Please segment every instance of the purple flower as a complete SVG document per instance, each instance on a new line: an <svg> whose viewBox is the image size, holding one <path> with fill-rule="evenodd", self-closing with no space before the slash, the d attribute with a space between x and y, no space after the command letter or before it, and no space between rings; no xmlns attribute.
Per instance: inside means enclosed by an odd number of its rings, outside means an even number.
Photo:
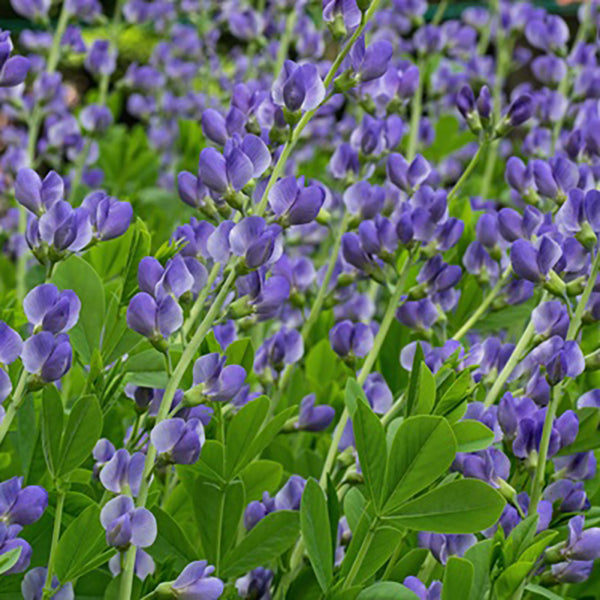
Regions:
<svg viewBox="0 0 600 600"><path fill-rule="evenodd" d="M205 186L200 178L187 171L181 171L177 177L177 187L179 195L182 201L192 207L192 208L201 209L206 205L206 201L208 194L208 188Z"/></svg>
<svg viewBox="0 0 600 600"><path fill-rule="evenodd" d="M156 538L157 532L156 520L151 512L144 508L135 508L132 498L122 495L108 501L102 509L100 515L100 521L106 532L106 540L108 544L124 551L131 545L141 548L147 547L153 544Z"/></svg>
<svg viewBox="0 0 600 600"><path fill-rule="evenodd" d="M548 52L550 52L564 49L569 39L569 30L567 25L563 19L559 16L546 14L543 18L536 18L528 22L525 28L525 35L529 43L536 48Z"/></svg>
<svg viewBox="0 0 600 600"><path fill-rule="evenodd" d="M569 560L581 561L594 560L600 557L600 528L596 527L583 530L585 519L583 516L579 515L570 519L568 526L569 532L568 538L566 546L562 549L561 554Z"/></svg>
<svg viewBox="0 0 600 600"><path fill-rule="evenodd" d="M510 461L503 452L495 448L489 448L473 453L458 453L453 463L452 467L463 474L466 477L476 478L485 481L494 487L500 487L502 480L507 480L510 474Z"/></svg>
<svg viewBox="0 0 600 600"><path fill-rule="evenodd" d="M214 573L215 568L208 565L207 561L202 560L200 561L195 561L186 566L174 582L169 585L170 589L175 593L176 597L188 600L216 600L221 597L224 589L224 584L219 578L210 576Z"/></svg>
<svg viewBox="0 0 600 600"><path fill-rule="evenodd" d="M541 160L534 160L532 163L532 171L535 184L539 193L544 196L559 201L565 199L569 191L576 187L579 180L579 172L576 164L563 157L558 157L548 162Z"/></svg>
<svg viewBox="0 0 600 600"><path fill-rule="evenodd" d="M269 589L274 575L273 571L262 567L258 567L250 572L246 575L235 582L235 586L239 596L247 600L256 599L268 600L269 596Z"/></svg>
<svg viewBox="0 0 600 600"><path fill-rule="evenodd" d="M343 198L345 205L350 213L358 216L361 220L373 218L382 211L385 200L385 193L384 189L378 186L371 185L365 181L361 181L348 187L344 193Z"/></svg>
<svg viewBox="0 0 600 600"><path fill-rule="evenodd" d="M203 394L210 400L223 402L231 400L240 390L244 383L246 376L246 372L244 368L238 365L225 365L226 357L221 356L217 353L211 353L200 358L195 362L193 370L193 381L196 386L201 385Z"/></svg>
<svg viewBox="0 0 600 600"><path fill-rule="evenodd" d="M14 11L18 14L32 21L41 21L47 19L51 4L51 0L10 0L10 3Z"/></svg>
<svg viewBox="0 0 600 600"><path fill-rule="evenodd" d="M359 357L365 357L373 346L374 338L373 333L370 327L362 323L354 323L349 320L345 320L333 326L329 333L329 338L332 348L339 356L344 357L351 355Z"/></svg>
<svg viewBox="0 0 600 600"><path fill-rule="evenodd" d="M263 371L269 366L279 373L285 366L299 361L302 357L304 353L304 345L302 337L297 330L283 327L276 333L265 340L256 353L254 364L254 369L259 373Z"/></svg>
<svg viewBox="0 0 600 600"><path fill-rule="evenodd" d="M394 153L389 156L387 164L387 175L391 182L399 188L409 194L412 194L414 190L427 180L431 172L431 167L427 160L421 155L417 155L410 164L407 161L401 154Z"/></svg>
<svg viewBox="0 0 600 600"><path fill-rule="evenodd" d="M19 85L25 81L30 66L30 62L27 58L18 55L10 57L10 54L13 48L9 32L4 32L0 30L0 88L7 87L14 87ZM47 2L47 0L21 0L23 6L30 6L43 2Z"/></svg>
<svg viewBox="0 0 600 600"><path fill-rule="evenodd" d="M357 4L356 0L323 0L323 20L329 23L334 22L337 18L341 19L348 30L352 30L360 24L361 18L361 12Z"/></svg>
<svg viewBox="0 0 600 600"><path fill-rule="evenodd" d="M298 430L314 432L318 432L327 428L331 423L335 415L335 411L330 405L321 405L315 406L316 397L315 394L310 394L301 400L298 420L295 426Z"/></svg>
<svg viewBox="0 0 600 600"><path fill-rule="evenodd" d="M14 477L0 483L0 520L8 526L17 525L22 527L34 523L42 516L48 504L48 495L45 489L39 486L29 486L23 487L23 477Z"/></svg>
<svg viewBox="0 0 600 600"><path fill-rule="evenodd" d="M255 269L263 265L269 265L274 263L281 257L283 250L282 242L280 237L281 229L278 225L267 225L263 217L253 216L244 218L231 229L229 236L229 241L233 254L244 258L246 265L249 269Z"/></svg>
<svg viewBox="0 0 600 600"><path fill-rule="evenodd" d="M590 503L585 492L583 482L574 482L567 479L560 479L547 487L544 491L543 498L557 506L559 511L564 512L579 512L590 508Z"/></svg>
<svg viewBox="0 0 600 600"><path fill-rule="evenodd" d="M403 581L403 585L416 594L419 600L440 600L442 589L442 582L436 580L432 581L428 587L415 576L408 576Z"/></svg>
<svg viewBox="0 0 600 600"><path fill-rule="evenodd" d="M9 569L2 574L7 575L24 572L29 566L32 554L32 549L29 543L22 539L17 537L21 530L21 526L17 525L8 525L0 521L0 556L17 548L21 548L19 557L16 563Z"/></svg>
<svg viewBox="0 0 600 600"><path fill-rule="evenodd" d="M127 311L127 323L130 329L152 340L169 337L183 325L183 311L175 299L168 295L157 301L149 294L145 292L140 292L131 299Z"/></svg>
<svg viewBox="0 0 600 600"><path fill-rule="evenodd" d="M562 476L577 480L582 480L595 478L597 463L595 455L593 451L581 452L561 457L557 457L554 462L557 472Z"/></svg>
<svg viewBox="0 0 600 600"><path fill-rule="evenodd" d="M279 179L269 192L268 200L272 210L279 217L279 221L283 226L304 224L312 222L317 216L325 200L325 191L321 186L313 184L305 187L303 177L297 180L294 176Z"/></svg>
<svg viewBox="0 0 600 600"><path fill-rule="evenodd" d="M28 572L25 576L22 583L21 588L24 600L42 600L43 596L43 591L48 570L44 567L36 567ZM61 586L57 577L53 576L51 585L52 591L52 600L72 600L75 598L73 588L73 584L69 582Z"/></svg>
<svg viewBox="0 0 600 600"><path fill-rule="evenodd" d="M108 107L95 104L92 104L87 106L82 110L79 118L82 126L85 130L93 134L98 135L103 133L113 124L113 115Z"/></svg>
<svg viewBox="0 0 600 600"><path fill-rule="evenodd" d="M439 311L434 302L427 297L417 301L408 301L403 303L396 311L396 317L404 326L420 331L426 331L430 330L434 323L439 319L440 315Z"/></svg>
<svg viewBox="0 0 600 600"><path fill-rule="evenodd" d="M18 202L24 206L35 215L40 216L49 209L57 202L63 199L64 195L64 183L61 177L54 171L50 171L43 180L39 176L33 169L27 168L23 168L18 171L15 182L15 196Z"/></svg>
<svg viewBox="0 0 600 600"><path fill-rule="evenodd" d="M191 418L187 421L180 418L171 418L158 423L151 431L150 438L161 458L170 464L191 464L196 463L205 440L204 427L199 419Z"/></svg>
<svg viewBox="0 0 600 600"><path fill-rule="evenodd" d="M46 383L58 380L70 369L72 360L72 350L68 334L62 334L54 335L46 330L31 337L24 342L21 356L25 370L30 373L39 376L42 381Z"/></svg>
<svg viewBox="0 0 600 600"><path fill-rule="evenodd" d="M386 71L393 53L393 48L390 42L386 40L379 40L372 43L366 49L364 36L360 36L351 49L349 55L352 66L358 81L363 82L369 82L382 76Z"/></svg>
<svg viewBox="0 0 600 600"><path fill-rule="evenodd" d="M29 220L27 235L27 240L30 246L34 249L44 242L53 247L55 251L60 253L65 251L76 252L85 248L93 240L92 227L87 210L82 207L74 209L66 201L58 200L38 220L34 218Z"/></svg>
<svg viewBox="0 0 600 600"><path fill-rule="evenodd" d="M568 561L552 565L551 572L556 581L562 583L579 583L585 581L590 577L594 564L594 560L588 561Z"/></svg>
<svg viewBox="0 0 600 600"><path fill-rule="evenodd" d="M418 541L419 547L428 548L439 562L445 565L449 557L454 555L458 556L462 556L469 547L476 543L477 539L473 534L442 534L427 532L418 532Z"/></svg>
<svg viewBox="0 0 600 600"><path fill-rule="evenodd" d="M133 210L130 202L121 202L101 191L91 192L83 201L82 205L88 212L93 230L98 240L109 240L120 236L126 232L131 222L133 215Z"/></svg>
<svg viewBox="0 0 600 600"><path fill-rule="evenodd" d="M258 137L254 135L246 135L243 139L239 136L227 140L223 154L212 148L204 148L200 154L199 165L199 177L208 188L216 194L229 198L242 189L247 183L263 174L271 163L271 155L265 143Z"/></svg>
<svg viewBox="0 0 600 600"><path fill-rule="evenodd" d="M553 267L557 264L562 255L562 250L559 244L548 236L543 235L537 247L527 240L517 239L512 245L510 254L510 258L513 270L519 277L535 283L545 280Z"/></svg>
<svg viewBox="0 0 600 600"><path fill-rule="evenodd" d="M566 306L561 301L549 301L540 304L532 312L532 320L534 324L536 333L545 338L557 335L565 339L570 321Z"/></svg>
<svg viewBox="0 0 600 600"><path fill-rule="evenodd" d="M273 84L272 93L274 102L280 106L284 106L291 112L315 110L325 97L325 87L320 77L316 66L312 64L306 64L300 65L290 60L286 60L280 74Z"/></svg>
<svg viewBox="0 0 600 600"><path fill-rule="evenodd" d="M116 63L117 53L108 40L99 39L94 41L92 46L85 59L85 66L88 71L97 77L101 75L110 75L116 70Z"/></svg>
<svg viewBox="0 0 600 600"><path fill-rule="evenodd" d="M137 452L130 455L128 451L124 449L120 449L115 452L113 447L111 456L102 451L108 440L99 440L94 450L94 457L98 460L102 458L106 458L99 474L99 478L104 487L108 490L116 494L126 493L127 488L135 498L138 494L142 479L145 459L145 455L141 452Z"/></svg>
<svg viewBox="0 0 600 600"><path fill-rule="evenodd" d="M54 284L42 284L30 291L23 300L23 308L28 320L33 326L35 331L48 331L55 334L65 333L74 327L78 320L81 307L81 302L73 290L59 291Z"/></svg>
<svg viewBox="0 0 600 600"><path fill-rule="evenodd" d="M377 414L385 414L391 408L393 401L393 395L383 376L380 373L374 372L368 375L363 386L366 397L373 410Z"/></svg>

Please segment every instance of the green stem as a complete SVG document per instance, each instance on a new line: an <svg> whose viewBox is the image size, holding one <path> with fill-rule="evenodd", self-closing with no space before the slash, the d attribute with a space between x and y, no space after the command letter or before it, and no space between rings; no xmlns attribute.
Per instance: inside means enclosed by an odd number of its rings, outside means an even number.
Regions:
<svg viewBox="0 0 600 600"><path fill-rule="evenodd" d="M56 553L60 535L62 517L66 493L60 489L58 485L57 494L57 501L52 536L50 551L45 582L43 590L43 600L51 598L55 590L52 589L52 580L54 572L54 566L56 558Z"/></svg>
<svg viewBox="0 0 600 600"><path fill-rule="evenodd" d="M561 395L561 387L560 383L553 388L552 397L547 407L546 412L536 467L532 483L531 497L529 509L529 514L536 514L537 509L541 496L545 479L546 461L547 461L549 444L552 431L552 427Z"/></svg>
<svg viewBox="0 0 600 600"><path fill-rule="evenodd" d="M392 405L388 411L382 416L381 421L385 428L393 419L400 409L404 403L405 399L405 395L403 392L398 398Z"/></svg>
<svg viewBox="0 0 600 600"><path fill-rule="evenodd" d="M378 522L378 518L375 518L370 527L361 545L354 561L342 586L342 589L347 589L351 587L355 579L358 574L363 562L367 555L374 537L375 530Z"/></svg>
<svg viewBox="0 0 600 600"><path fill-rule="evenodd" d="M288 158L299 139L302 132L317 111L319 107L304 113L296 125L290 137L289 141L285 144L281 154L272 172L257 209L257 215L263 215L266 210L269 193L279 177L282 173ZM370 19L377 9L382 0L373 0L368 10L364 13L360 24L338 54L331 66L324 80L324 85L325 89L329 88L339 68L355 42L359 38Z"/></svg>
<svg viewBox="0 0 600 600"><path fill-rule="evenodd" d="M214 320L219 313L226 298L233 286L236 278L236 270L234 265L211 306L181 356L168 382L156 417L155 424L162 422L167 416L175 394L187 369L193 360L200 345L212 326ZM145 507L148 496L150 475L153 469L156 456L156 448L150 443L146 456L143 475L137 502L137 508ZM122 576L120 596L121 600L128 600L131 596L133 580L136 548L132 546L127 552Z"/></svg>
<svg viewBox="0 0 600 600"><path fill-rule="evenodd" d="M287 16L285 30L281 38L281 41L278 49L276 63L274 71L275 78L277 77L281 71L286 58L287 58L290 44L299 13L299 9L295 9L293 8Z"/></svg>
<svg viewBox="0 0 600 600"><path fill-rule="evenodd" d="M375 338L374 343L364 362L357 379L358 384L362 386L373 367L393 321L395 313L404 290L406 277L411 263L410 256L407 256L397 283L393 293L388 303L381 325ZM327 477L333 466L339 444L342 434L350 415L346 407L344 409L334 432L331 444L328 451L320 479L320 483L322 487L326 485Z"/></svg>
<svg viewBox="0 0 600 600"><path fill-rule="evenodd" d="M496 298L509 279L512 273L512 267L509 265L497 282L470 317L457 332L453 335L451 339L456 340L460 340L478 321Z"/></svg>
<svg viewBox="0 0 600 600"><path fill-rule="evenodd" d="M483 153L489 145L490 142L488 138L484 138L479 145L475 154L458 180L449 193L447 198L448 204L454 199L477 165Z"/></svg>
<svg viewBox="0 0 600 600"><path fill-rule="evenodd" d="M63 0L63 3L53 38L52 44L48 58L46 72L50 74L55 73L60 57L60 47L68 22L70 14L67 8L67 4L66 0Z"/></svg>
<svg viewBox="0 0 600 600"><path fill-rule="evenodd" d="M191 329L198 319L207 298L211 291L220 271L220 263L215 263L211 270L206 284L194 303L190 312L189 318L187 319L183 329L184 334L186 338Z"/></svg>
<svg viewBox="0 0 600 600"><path fill-rule="evenodd" d="M425 81L425 59L421 56L417 63L419 71L419 78L417 87L411 103L411 117L408 143L407 150L407 159L410 163L415 157L418 140L420 120L421 119L422 105Z"/></svg>
<svg viewBox="0 0 600 600"><path fill-rule="evenodd" d="M529 345L535 333L535 327L532 319L530 320L526 328L520 338L508 361L494 382L484 401L484 405L488 407L494 404L504 385L516 366L520 360L524 352ZM545 291L542 296L540 303L545 301L549 293Z"/></svg>
<svg viewBox="0 0 600 600"><path fill-rule="evenodd" d="M600 251L597 247L596 251L596 255L592 263L591 271L585 287L576 307L575 313L571 319L567 335L567 340L574 340L578 334L582 321L583 315L596 282L600 268Z"/></svg>
<svg viewBox="0 0 600 600"><path fill-rule="evenodd" d="M0 445L1 445L8 432L17 412L21 405L26 395L25 393L28 377L28 373L23 368L10 404L9 405L4 418L0 424Z"/></svg>

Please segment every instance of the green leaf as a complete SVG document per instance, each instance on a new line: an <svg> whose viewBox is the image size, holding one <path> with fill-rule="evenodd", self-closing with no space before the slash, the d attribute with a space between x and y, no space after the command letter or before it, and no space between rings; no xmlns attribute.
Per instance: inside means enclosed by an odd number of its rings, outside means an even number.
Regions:
<svg viewBox="0 0 600 600"><path fill-rule="evenodd" d="M54 386L47 386L44 390L42 396L42 443L44 455L49 472L53 477L57 476L60 459L60 447L63 430L63 417L64 411L62 401L59 390Z"/></svg>
<svg viewBox="0 0 600 600"><path fill-rule="evenodd" d="M246 373L251 373L253 369L254 357L254 349L250 338L247 337L236 340L227 346L224 354L227 358L226 363L228 365L233 364L242 366L246 371Z"/></svg>
<svg viewBox="0 0 600 600"><path fill-rule="evenodd" d="M412 591L400 583L387 581L385 582L378 582L361 591L357 597L357 600L418 600L418 596Z"/></svg>
<svg viewBox="0 0 600 600"><path fill-rule="evenodd" d="M246 457L252 447L252 443L259 433L267 415L269 408L269 401L265 396L261 396L246 404L233 418L228 429L226 441L226 456L227 472L230 477L237 473L240 465L246 465L253 457Z"/></svg>
<svg viewBox="0 0 600 600"><path fill-rule="evenodd" d="M207 558L211 564L221 564L221 559L234 543L242 519L243 511L245 507L245 493L243 483L237 479L224 487L220 487L212 482L198 478L193 488L194 492L191 497L203 548Z"/></svg>
<svg viewBox="0 0 600 600"><path fill-rule="evenodd" d="M473 452L485 449L493 443L494 439L494 433L481 422L474 420L466 419L453 424L452 428L458 445L457 452Z"/></svg>
<svg viewBox="0 0 600 600"><path fill-rule="evenodd" d="M195 549L177 522L167 513L158 506L153 506L152 511L156 519L158 534L154 543L148 550L149 553L160 561L175 560L177 568L181 570L189 563L199 559L199 553Z"/></svg>
<svg viewBox="0 0 600 600"><path fill-rule="evenodd" d="M454 459L456 451L456 443L452 429L446 420L440 417L420 415L406 419L398 428L391 447L386 478L385 511L389 512L417 493L426 488L448 469Z"/></svg>
<svg viewBox="0 0 600 600"><path fill-rule="evenodd" d="M240 543L225 556L222 569L217 575L222 578L231 578L241 576L259 566L266 566L279 557L291 547L297 539L300 527L299 520L299 515L297 511L282 510L269 514L263 519L242 539Z"/></svg>
<svg viewBox="0 0 600 600"><path fill-rule="evenodd" d="M421 414L427 415L431 413L435 403L436 393L436 382L434 376L425 363L422 363L419 371L418 384L416 390L416 403L412 414L418 415Z"/></svg>
<svg viewBox="0 0 600 600"><path fill-rule="evenodd" d="M21 553L23 549L21 546L18 546L0 555L0 575L4 573L10 569L16 564L20 557Z"/></svg>
<svg viewBox="0 0 600 600"><path fill-rule="evenodd" d="M549 600L564 600L564 597L557 594L541 586L534 584L528 584L525 588L525 590L534 594L540 596Z"/></svg>
<svg viewBox="0 0 600 600"><path fill-rule="evenodd" d="M107 549L105 532L100 522L100 509L96 504L92 504L73 520L61 536L57 549L56 572L58 577L61 582L71 581L96 568L108 560L114 552L112 549Z"/></svg>
<svg viewBox="0 0 600 600"><path fill-rule="evenodd" d="M322 591L327 592L333 578L333 569L331 548L332 544L327 502L324 494L316 480L311 477L307 482L302 497L300 511L300 519L302 536L307 550L308 556Z"/></svg>
<svg viewBox="0 0 600 600"><path fill-rule="evenodd" d="M428 555L430 554L427 548L414 548L402 556L394 566L391 571L389 578L390 580L399 581L403 581L408 576L416 576Z"/></svg>
<svg viewBox="0 0 600 600"><path fill-rule="evenodd" d="M138 289L138 278L137 278L139 262L146 256L150 255L151 243L151 237L147 227L143 220L138 217L136 220L133 231L134 231L128 253L128 258L123 277L123 286L121 292L120 304L123 305L128 303Z"/></svg>
<svg viewBox="0 0 600 600"><path fill-rule="evenodd" d="M474 569L473 582L468 600L479 600L484 596L490 585L490 573L494 543L494 539L487 539L473 545L465 552L464 557L473 565Z"/></svg>
<svg viewBox="0 0 600 600"><path fill-rule="evenodd" d="M521 561L511 565L502 572L495 582L494 589L496 597L500 600L511 600L516 592L524 582L534 564L533 562L525 562Z"/></svg>
<svg viewBox="0 0 600 600"><path fill-rule="evenodd" d="M62 439L59 466L56 473L57 477L64 477L83 463L90 455L102 431L103 423L103 415L97 398L93 395L87 395L79 398L75 403L69 415Z"/></svg>
<svg viewBox="0 0 600 600"><path fill-rule="evenodd" d="M535 537L539 519L539 515L535 514L529 516L516 525L505 542L504 547L504 553L508 565L515 562L530 545Z"/></svg>
<svg viewBox="0 0 600 600"><path fill-rule="evenodd" d="M501 515L505 502L501 495L489 485L481 481L473 479L460 479L438 487L422 496L415 499L403 505L394 512L394 518L390 520L398 526L441 533L476 533L494 524Z"/></svg>
<svg viewBox="0 0 600 600"><path fill-rule="evenodd" d="M366 401L359 399L357 403L356 409L353 415L353 426L355 434L355 443L369 496L378 507L381 501L386 468L386 460L387 450L384 429L379 418L374 413Z"/></svg>
<svg viewBox="0 0 600 600"><path fill-rule="evenodd" d="M153 348L148 348L129 357L125 363L124 369L127 374L126 381L134 385L146 387L165 388L167 383L168 378L163 354Z"/></svg>
<svg viewBox="0 0 600 600"><path fill-rule="evenodd" d="M250 502L254 500L258 500L262 498L262 494L266 491L272 493L278 489L283 473L283 467L280 463L270 460L261 459L252 462L245 467L240 473L240 477L244 483L246 494L246 503Z"/></svg>
<svg viewBox="0 0 600 600"><path fill-rule="evenodd" d="M361 517L365 509L366 500L359 489L355 487L352 487L345 496L343 501L344 513L348 521L348 524L352 532L356 531Z"/></svg>
<svg viewBox="0 0 600 600"><path fill-rule="evenodd" d="M90 364L93 350L100 347L101 336L103 328L105 311L105 296L102 281L92 266L82 258L73 255L65 261L58 264L52 277L52 281L60 290L71 289L76 293L81 303L81 309L78 322L69 334L74 349L85 364Z"/></svg>
<svg viewBox="0 0 600 600"><path fill-rule="evenodd" d="M406 396L406 405L407 409L406 413L408 416L412 415L418 400L418 391L421 367L424 365L424 355L421 343L417 343L413 360Z"/></svg>
<svg viewBox="0 0 600 600"><path fill-rule="evenodd" d="M474 575L474 570L473 566L467 559L451 556L448 560L445 569L442 590L441 600L446 600L465 599L469 597Z"/></svg>
<svg viewBox="0 0 600 600"><path fill-rule="evenodd" d="M438 415L444 416L448 415L452 412L462 403L463 403L472 392L474 387L470 371L466 370L461 372L454 382L450 386L442 396L435 406L434 413Z"/></svg>

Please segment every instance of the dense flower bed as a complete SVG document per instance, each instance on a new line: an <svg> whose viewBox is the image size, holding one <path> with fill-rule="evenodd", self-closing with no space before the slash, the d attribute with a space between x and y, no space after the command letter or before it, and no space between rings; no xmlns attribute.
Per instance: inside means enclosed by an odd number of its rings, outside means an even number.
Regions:
<svg viewBox="0 0 600 600"><path fill-rule="evenodd" d="M489 600L596 598L600 581L600 495L595 456L600 445L600 280L600 133L599 2L587 0L572 25L527 3L500 0L464 11L460 20L445 20L446 1L428 7L426 0L117 0L113 14L103 14L98 0L10 0L14 10L33 24L19 35L0 31L0 274L0 598L168 599ZM122 51L134 39L136 62L126 61Z"/></svg>

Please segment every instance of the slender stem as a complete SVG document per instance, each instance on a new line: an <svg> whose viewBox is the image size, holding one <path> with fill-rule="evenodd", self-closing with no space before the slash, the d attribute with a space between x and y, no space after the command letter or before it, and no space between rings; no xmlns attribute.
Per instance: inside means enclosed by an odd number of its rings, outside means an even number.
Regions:
<svg viewBox="0 0 600 600"><path fill-rule="evenodd" d="M398 398L392 405L388 411L382 416L381 421L385 428L392 420L402 406L406 398L405 394L403 392Z"/></svg>
<svg viewBox="0 0 600 600"><path fill-rule="evenodd" d="M585 287L576 307L575 313L571 319L567 335L567 339L574 340L578 333L581 325L583 314L588 303L591 294L595 285L600 269L600 250L596 248L596 255L592 263L590 275L588 279Z"/></svg>
<svg viewBox="0 0 600 600"><path fill-rule="evenodd" d="M501 117L502 111L502 91L507 68L509 61L511 51L510 47L505 43L504 34L499 12L499 0L492 0L492 9L497 17L496 44L496 70L492 94L493 100L494 122L498 123ZM480 194L483 199L487 199L497 157L499 140L490 144L488 150L483 180L481 187Z"/></svg>
<svg viewBox="0 0 600 600"><path fill-rule="evenodd" d="M66 0L63 0L63 3L53 38L52 44L48 58L46 72L50 74L55 73L60 57L60 48L67 25L70 14L68 10Z"/></svg>
<svg viewBox="0 0 600 600"><path fill-rule="evenodd" d="M47 572L43 592L43 600L51 598L55 591L52 588L52 580L54 572L54 566L56 558L57 550L60 534L63 510L66 494L58 485L57 494L57 501L52 536L50 552L48 561Z"/></svg>
<svg viewBox="0 0 600 600"><path fill-rule="evenodd" d="M200 345L211 327L234 283L236 278L236 269L232 268L222 287L201 323L187 346L184 350L168 382L154 423L159 424L168 416L168 412L178 387L186 371L193 360ZM156 448L150 443L146 456L143 475L137 500L137 507L145 507L148 495L150 475L153 469L156 456ZM122 576L120 596L121 600L128 600L131 596L133 580L136 548L132 546L127 552Z"/></svg>
<svg viewBox="0 0 600 600"><path fill-rule="evenodd" d="M0 445L1 445L9 430L13 420L25 397L25 393L28 377L28 373L23 368L15 390L13 394L12 401L8 407L4 418L0 424Z"/></svg>
<svg viewBox="0 0 600 600"><path fill-rule="evenodd" d="M520 360L525 350L529 345L535 333L535 327L532 319L528 324L511 355L508 361L494 382L484 401L484 405L488 407L494 404L502 388ZM541 303L547 299L548 292L544 292L541 299Z"/></svg>
<svg viewBox="0 0 600 600"><path fill-rule="evenodd" d="M417 62L419 73L419 78L417 87L411 103L411 117L408 143L407 150L407 159L409 163L414 159L416 152L418 140L420 120L421 118L423 97L425 81L425 68L426 62L424 58L420 57Z"/></svg>
<svg viewBox="0 0 600 600"><path fill-rule="evenodd" d="M315 299L312 305L310 313L301 330L302 338L306 341L312 330L319 316L325 300L338 257L343 236L347 231L350 220L350 214L346 213L343 218L333 246L329 249L330 255L328 265L322 282Z"/></svg>
<svg viewBox="0 0 600 600"><path fill-rule="evenodd" d="M456 196L477 165L483 153L488 146L490 142L488 138L484 138L479 145L475 154L458 180L449 193L447 199L449 204Z"/></svg>
<svg viewBox="0 0 600 600"><path fill-rule="evenodd" d="M204 306L206 300L211 291L220 271L220 263L215 263L210 271L207 282L203 289L198 296L190 312L190 314L183 328L184 335L187 337L188 333L196 322Z"/></svg>
<svg viewBox="0 0 600 600"><path fill-rule="evenodd" d="M342 589L347 589L351 587L361 567L363 562L366 557L373 539L378 519L375 518L370 527L361 545L354 561L343 584Z"/></svg>
<svg viewBox="0 0 600 600"><path fill-rule="evenodd" d="M317 111L318 107L304 113L296 125L290 137L290 139L284 146L281 154L272 172L257 209L257 214L262 215L266 210L269 193L279 177L282 173L288 158L299 139L302 132ZM373 0L368 10L364 13L360 24L338 54L331 66L324 80L324 88L329 88L340 66L357 39L359 38L367 24L379 6L381 0Z"/></svg>
<svg viewBox="0 0 600 600"><path fill-rule="evenodd" d="M512 267L509 265L497 282L470 317L456 333L452 336L451 340L460 340L478 321L496 298L509 279L512 273Z"/></svg>
<svg viewBox="0 0 600 600"><path fill-rule="evenodd" d="M394 318L394 316L404 290L404 286L406 278L411 262L408 256L403 266L400 276L393 293L389 301L379 330L375 338L374 343L364 362L357 379L358 384L362 386L370 373L374 365ZM349 412L345 407L334 432L332 440L324 465L320 479L321 486L326 485L327 477L332 468L343 432L349 418Z"/></svg>
<svg viewBox="0 0 600 600"><path fill-rule="evenodd" d="M294 29L296 25L297 19L301 8L292 8L286 20L285 30L281 38L280 44L278 49L276 63L274 72L276 78L279 74L283 66L284 62L288 55L288 52Z"/></svg>
<svg viewBox="0 0 600 600"><path fill-rule="evenodd" d="M529 514L536 514L537 508L541 497L545 476L546 464L553 422L556 415L557 408L561 395L561 385L560 383L553 388L552 397L547 407L546 412L536 467L532 483L531 497L529 509Z"/></svg>

